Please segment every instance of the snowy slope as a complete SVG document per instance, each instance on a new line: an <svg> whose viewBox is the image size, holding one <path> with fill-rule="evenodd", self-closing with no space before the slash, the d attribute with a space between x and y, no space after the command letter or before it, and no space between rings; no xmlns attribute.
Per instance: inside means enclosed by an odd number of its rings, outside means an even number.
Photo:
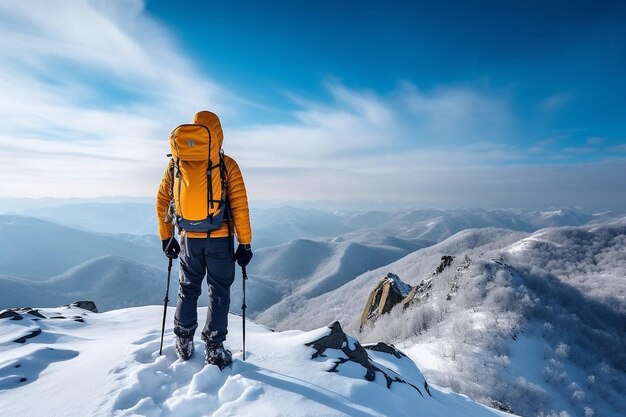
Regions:
<svg viewBox="0 0 626 417"><path fill-rule="evenodd" d="M285 245L261 249L255 253L254 261L248 268L248 273L251 278L249 296L250 313L254 314L276 305L290 304L293 298L308 299L335 289L364 272L392 262L408 254L406 249L385 245L362 244L353 242L317 241L298 239ZM237 300L239 286L236 282L234 296Z"/></svg>
<svg viewBox="0 0 626 417"><path fill-rule="evenodd" d="M290 316L310 299L335 289L369 270L376 269L395 259L380 255L385 251L389 254L389 248L403 249L406 254L429 246L459 231L496 226L510 230L533 231L540 227L569 224L576 225L592 222L598 224L614 220L618 215L609 212L593 215L577 210L568 209L545 211L502 209L496 210L474 209L455 209L439 210L429 209L425 210L411 210L352 212L339 211L333 214L349 227L357 230L340 235L325 242L297 239L288 244L259 250L249 270L254 278L250 283L252 314L260 313L259 320L270 325L281 326L280 320ZM239 302L239 280L235 285L234 298ZM324 321L317 315L315 323L320 324ZM290 322L287 327L299 325Z"/></svg>
<svg viewBox="0 0 626 417"><path fill-rule="evenodd" d="M227 344L235 353L235 364L221 372L214 366L205 366L198 351L188 363L177 360L173 349L171 328L168 324L163 357L158 355L161 308L156 305L97 314L74 308L40 309L41 318L22 311L21 320L0 319L0 408L4 417L109 416L407 416L422 415L432 417L464 416L471 417L503 416L504 414L472 402L465 397L427 385L419 370L408 358L381 352L368 351L368 364L373 365L375 380L365 380L366 368L353 361L342 363L348 357L340 349L329 349L314 359L315 346L304 345L330 334L327 327L308 332L292 331L275 333L251 322L247 324L247 362L240 360L241 318L230 315L230 334ZM357 349L356 341L348 337L346 350ZM10 341L23 336L29 337L20 344Z"/></svg>
<svg viewBox="0 0 626 417"><path fill-rule="evenodd" d="M358 332L358 318L369 292L386 272L393 272L413 286L426 281L432 283L428 300L416 303L406 310L396 309L365 329L361 337L366 341L382 340L398 345L418 363L428 378L487 404L499 404L525 416L557 415L568 416L622 416L626 411L626 355L624 288L626 257L626 226L606 225L546 229L530 234L497 229L467 230L431 247L417 251L387 266L364 274L336 290L301 303L286 315L258 316L266 323L283 328L291 327L308 329L326 321L332 316L345 321L348 331ZM444 254L456 257L453 264L441 274L433 274Z"/></svg>
<svg viewBox="0 0 626 417"><path fill-rule="evenodd" d="M364 273L356 277L337 289L317 297L299 300L288 308L273 308L259 315L256 320L261 323L277 329L297 328L306 330L324 325L336 317L349 326L351 331L355 331L359 328L356 323L370 291L374 288L380 278L388 272L403 271L418 265L429 265L424 268L424 274L430 273L432 268L438 265L442 253L455 253L465 250L487 250L499 247L503 244L512 243L528 235L527 234L503 229L477 229L462 232L445 241L433 246L414 252L395 262ZM406 276L399 273L402 278Z"/></svg>
<svg viewBox="0 0 626 417"><path fill-rule="evenodd" d="M622 311L626 313L626 234L623 227L619 227L619 223L614 227L601 226L580 228L569 227L545 229L507 247L501 255L511 264L529 264L555 275L561 280L574 287L588 296Z"/></svg>

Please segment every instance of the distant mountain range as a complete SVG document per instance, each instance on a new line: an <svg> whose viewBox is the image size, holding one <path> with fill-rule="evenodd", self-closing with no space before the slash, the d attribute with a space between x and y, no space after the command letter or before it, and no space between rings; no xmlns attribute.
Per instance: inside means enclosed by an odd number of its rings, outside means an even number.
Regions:
<svg viewBox="0 0 626 417"><path fill-rule="evenodd" d="M277 304L273 310L279 311L287 306L338 288L362 273L390 263L416 250L432 245L467 227L497 226L515 230L532 231L545 226L560 225L599 224L623 220L618 213L590 214L575 210L538 211L461 209L455 210L408 210L356 212L343 210L330 213L315 209L281 207L269 209L252 210L255 257L248 270L254 279L249 282L252 315ZM53 221L17 215L0 215L0 274L12 279L23 278L30 282L50 279L93 259L111 255L124 257L151 267L164 268L166 261L161 252L159 238L153 234L142 235L95 232L89 229L113 231L131 230L130 223L137 224L137 230L146 230L146 223L154 221L151 204L142 201L97 203L92 201L81 201L63 204L64 200L52 200L50 207L34 207L29 210L56 219ZM240 303L240 273L232 290L234 303ZM264 247L256 241L278 243L275 247ZM72 221L80 228L63 225Z"/></svg>
<svg viewBox="0 0 626 417"><path fill-rule="evenodd" d="M0 275L0 308L46 305L52 307L79 300L93 300L102 311L123 307L157 304L162 303L166 285L165 269L149 266L130 259L112 255L108 255L87 261L70 269L62 274L43 281L33 281L6 275ZM171 292L176 293L176 276L174 276Z"/></svg>
<svg viewBox="0 0 626 417"><path fill-rule="evenodd" d="M141 237L130 235L96 233L72 228L36 218L13 215L0 215L0 274L4 274L24 277L30 280L46 279L58 275L75 266L92 259L108 255L122 256L151 265L162 265L164 259L160 249L160 241L155 237Z"/></svg>
<svg viewBox="0 0 626 417"><path fill-rule="evenodd" d="M604 212L600 213L591 213L578 209L532 210L512 209L394 209L386 211L380 210L323 210L290 206L266 207L252 203L251 210L254 248L258 249L285 244L297 239L321 239L343 235L345 240L353 240L352 232L357 232L357 237L368 230L386 238L436 243L462 230L470 228L495 227L530 232L546 227L567 226L577 226L593 222L605 223L623 217L623 213ZM102 199L0 199L0 213L32 217L91 232L139 235L157 234L156 216L153 198L124 199L111 197Z"/></svg>
<svg viewBox="0 0 626 417"><path fill-rule="evenodd" d="M364 326L359 337L368 342L383 340L403 348L433 382L466 394L477 401L525 416L583 415L621 417L626 410L625 343L626 311L626 216L619 213L587 213L572 209L547 211L462 209L454 210L332 211L285 207L253 211L254 238L275 246L254 245L255 255L249 267L248 296L249 314L261 323L272 328L312 330L339 319L349 333L359 334L359 319L369 293L389 271L412 286L420 286L420 295L404 309L399 307ZM101 225L95 215L71 217L80 220L79 229L48 220L16 215L0 215L0 308L23 306L52 307L80 299L94 299L102 311L131 306L162 303L167 265L157 235L114 234L90 231L87 226L113 229L117 215L134 206L118 202L92 206L93 213L103 213ZM242 302L240 269L232 290L231 310L237 312ZM174 270L171 291L175 293L178 270ZM442 267L443 255L453 259L449 266ZM142 220L136 212L123 218ZM74 206L78 213L87 205ZM199 302L206 306L206 293Z"/></svg>

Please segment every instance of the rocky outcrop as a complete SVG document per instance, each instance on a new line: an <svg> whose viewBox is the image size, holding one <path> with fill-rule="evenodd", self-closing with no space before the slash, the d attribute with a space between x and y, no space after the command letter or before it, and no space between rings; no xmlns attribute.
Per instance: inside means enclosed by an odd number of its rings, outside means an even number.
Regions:
<svg viewBox="0 0 626 417"><path fill-rule="evenodd" d="M396 275L392 273L388 273L376 286L370 293L360 318L360 330L362 330L366 323L374 323L380 316L389 312L396 306L400 304L405 308L413 303L417 303L431 298L431 290L433 286L433 280L442 274L451 266L453 265L454 257L449 255L443 255L440 263L428 278L423 279L420 283L413 287L405 283ZM471 261L466 255L465 258L458 267L452 280L447 294L445 299L450 300L456 294L459 288L461 275L467 270Z"/></svg>
<svg viewBox="0 0 626 417"><path fill-rule="evenodd" d="M98 313L98 310L96 306L95 302L87 300L88 301L76 301L69 304L64 305L64 307L72 307L84 309L93 312Z"/></svg>
<svg viewBox="0 0 626 417"><path fill-rule="evenodd" d="M437 274L441 274L445 269L451 265L453 260L454 260L454 257L449 255L446 255L442 256L440 265L437 268L434 274L433 275Z"/></svg>
<svg viewBox="0 0 626 417"><path fill-rule="evenodd" d="M24 344L30 339L35 338L41 335L46 327L41 327L40 322L45 322L49 320L70 320L81 323L85 323L84 316L90 313L74 311L74 308L80 308L89 310L89 306L97 311L94 303L90 301L88 302L79 302L70 304L62 307L68 307L67 310L59 308L59 310L55 309L36 309L29 307L7 309L0 311L0 320L14 321L25 320L17 326L13 326L14 334L9 332L4 339L16 343ZM72 305L82 303L83 307Z"/></svg>
<svg viewBox="0 0 626 417"><path fill-rule="evenodd" d="M374 321L380 316L389 312L392 308L401 303L407 304L415 293L414 288L404 282L396 275L392 273L388 273L377 285L372 291L369 296L361 316L360 324L361 330L365 323Z"/></svg>
<svg viewBox="0 0 626 417"><path fill-rule="evenodd" d="M446 300L449 301L457 294L460 287L460 281L462 276L469 268L471 264L471 260L466 254L464 258L457 268L453 279L452 279L448 293L446 295Z"/></svg>
<svg viewBox="0 0 626 417"><path fill-rule="evenodd" d="M368 381L376 381L376 373L380 373L385 379L387 388L391 388L392 383L399 383L406 384L414 388L423 398L424 394L418 385L425 390L426 395L430 396L430 392L427 381L420 374L421 380L416 384L417 381L410 382L402 378L396 373L379 364L368 355L367 349L381 353L390 355L402 360L411 361L407 356L392 345L381 343L364 347L357 340L350 337L343 331L339 322L335 321L328 326L329 332L320 338L304 345L311 347L316 351L312 354L311 359L315 359L319 357L326 357L327 351L331 350L340 351L327 355L338 358L328 372L340 372L340 366L348 362L353 362L360 365L364 368L365 373L363 377Z"/></svg>
<svg viewBox="0 0 626 417"><path fill-rule="evenodd" d="M0 311L0 319L4 319L6 318L10 320L21 320L23 319L21 315L17 312L13 310L9 309L5 309L5 310Z"/></svg>

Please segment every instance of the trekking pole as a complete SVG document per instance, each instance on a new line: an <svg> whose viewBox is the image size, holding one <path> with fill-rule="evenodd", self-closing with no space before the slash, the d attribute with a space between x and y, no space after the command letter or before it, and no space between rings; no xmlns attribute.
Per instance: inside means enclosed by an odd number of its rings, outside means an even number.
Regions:
<svg viewBox="0 0 626 417"><path fill-rule="evenodd" d="M242 267L242 272L243 294L243 302L242 306L243 314L242 318L243 322L242 328L243 332L243 360L244 362L246 357L245 342L245 330L246 308L247 308L246 301L246 286L245 284L247 279L246 266Z"/></svg>
<svg viewBox="0 0 626 417"><path fill-rule="evenodd" d="M170 279L173 260L172 258L169 258L168 270L167 281L166 291L164 301L164 308L162 324L161 337L160 344L159 355L162 355L162 350L164 335L164 331L166 319L167 306L169 302L169 298L168 297L169 293Z"/></svg>

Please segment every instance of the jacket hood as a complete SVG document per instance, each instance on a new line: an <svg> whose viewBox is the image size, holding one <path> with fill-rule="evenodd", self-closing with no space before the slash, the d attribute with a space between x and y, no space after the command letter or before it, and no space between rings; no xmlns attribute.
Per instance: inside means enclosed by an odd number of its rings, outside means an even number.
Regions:
<svg viewBox="0 0 626 417"><path fill-rule="evenodd" d="M221 124L219 119L217 115L209 111L204 110L196 113L193 118L193 123L202 125L208 128L213 138L217 138L220 148L222 147L223 141L223 132Z"/></svg>

